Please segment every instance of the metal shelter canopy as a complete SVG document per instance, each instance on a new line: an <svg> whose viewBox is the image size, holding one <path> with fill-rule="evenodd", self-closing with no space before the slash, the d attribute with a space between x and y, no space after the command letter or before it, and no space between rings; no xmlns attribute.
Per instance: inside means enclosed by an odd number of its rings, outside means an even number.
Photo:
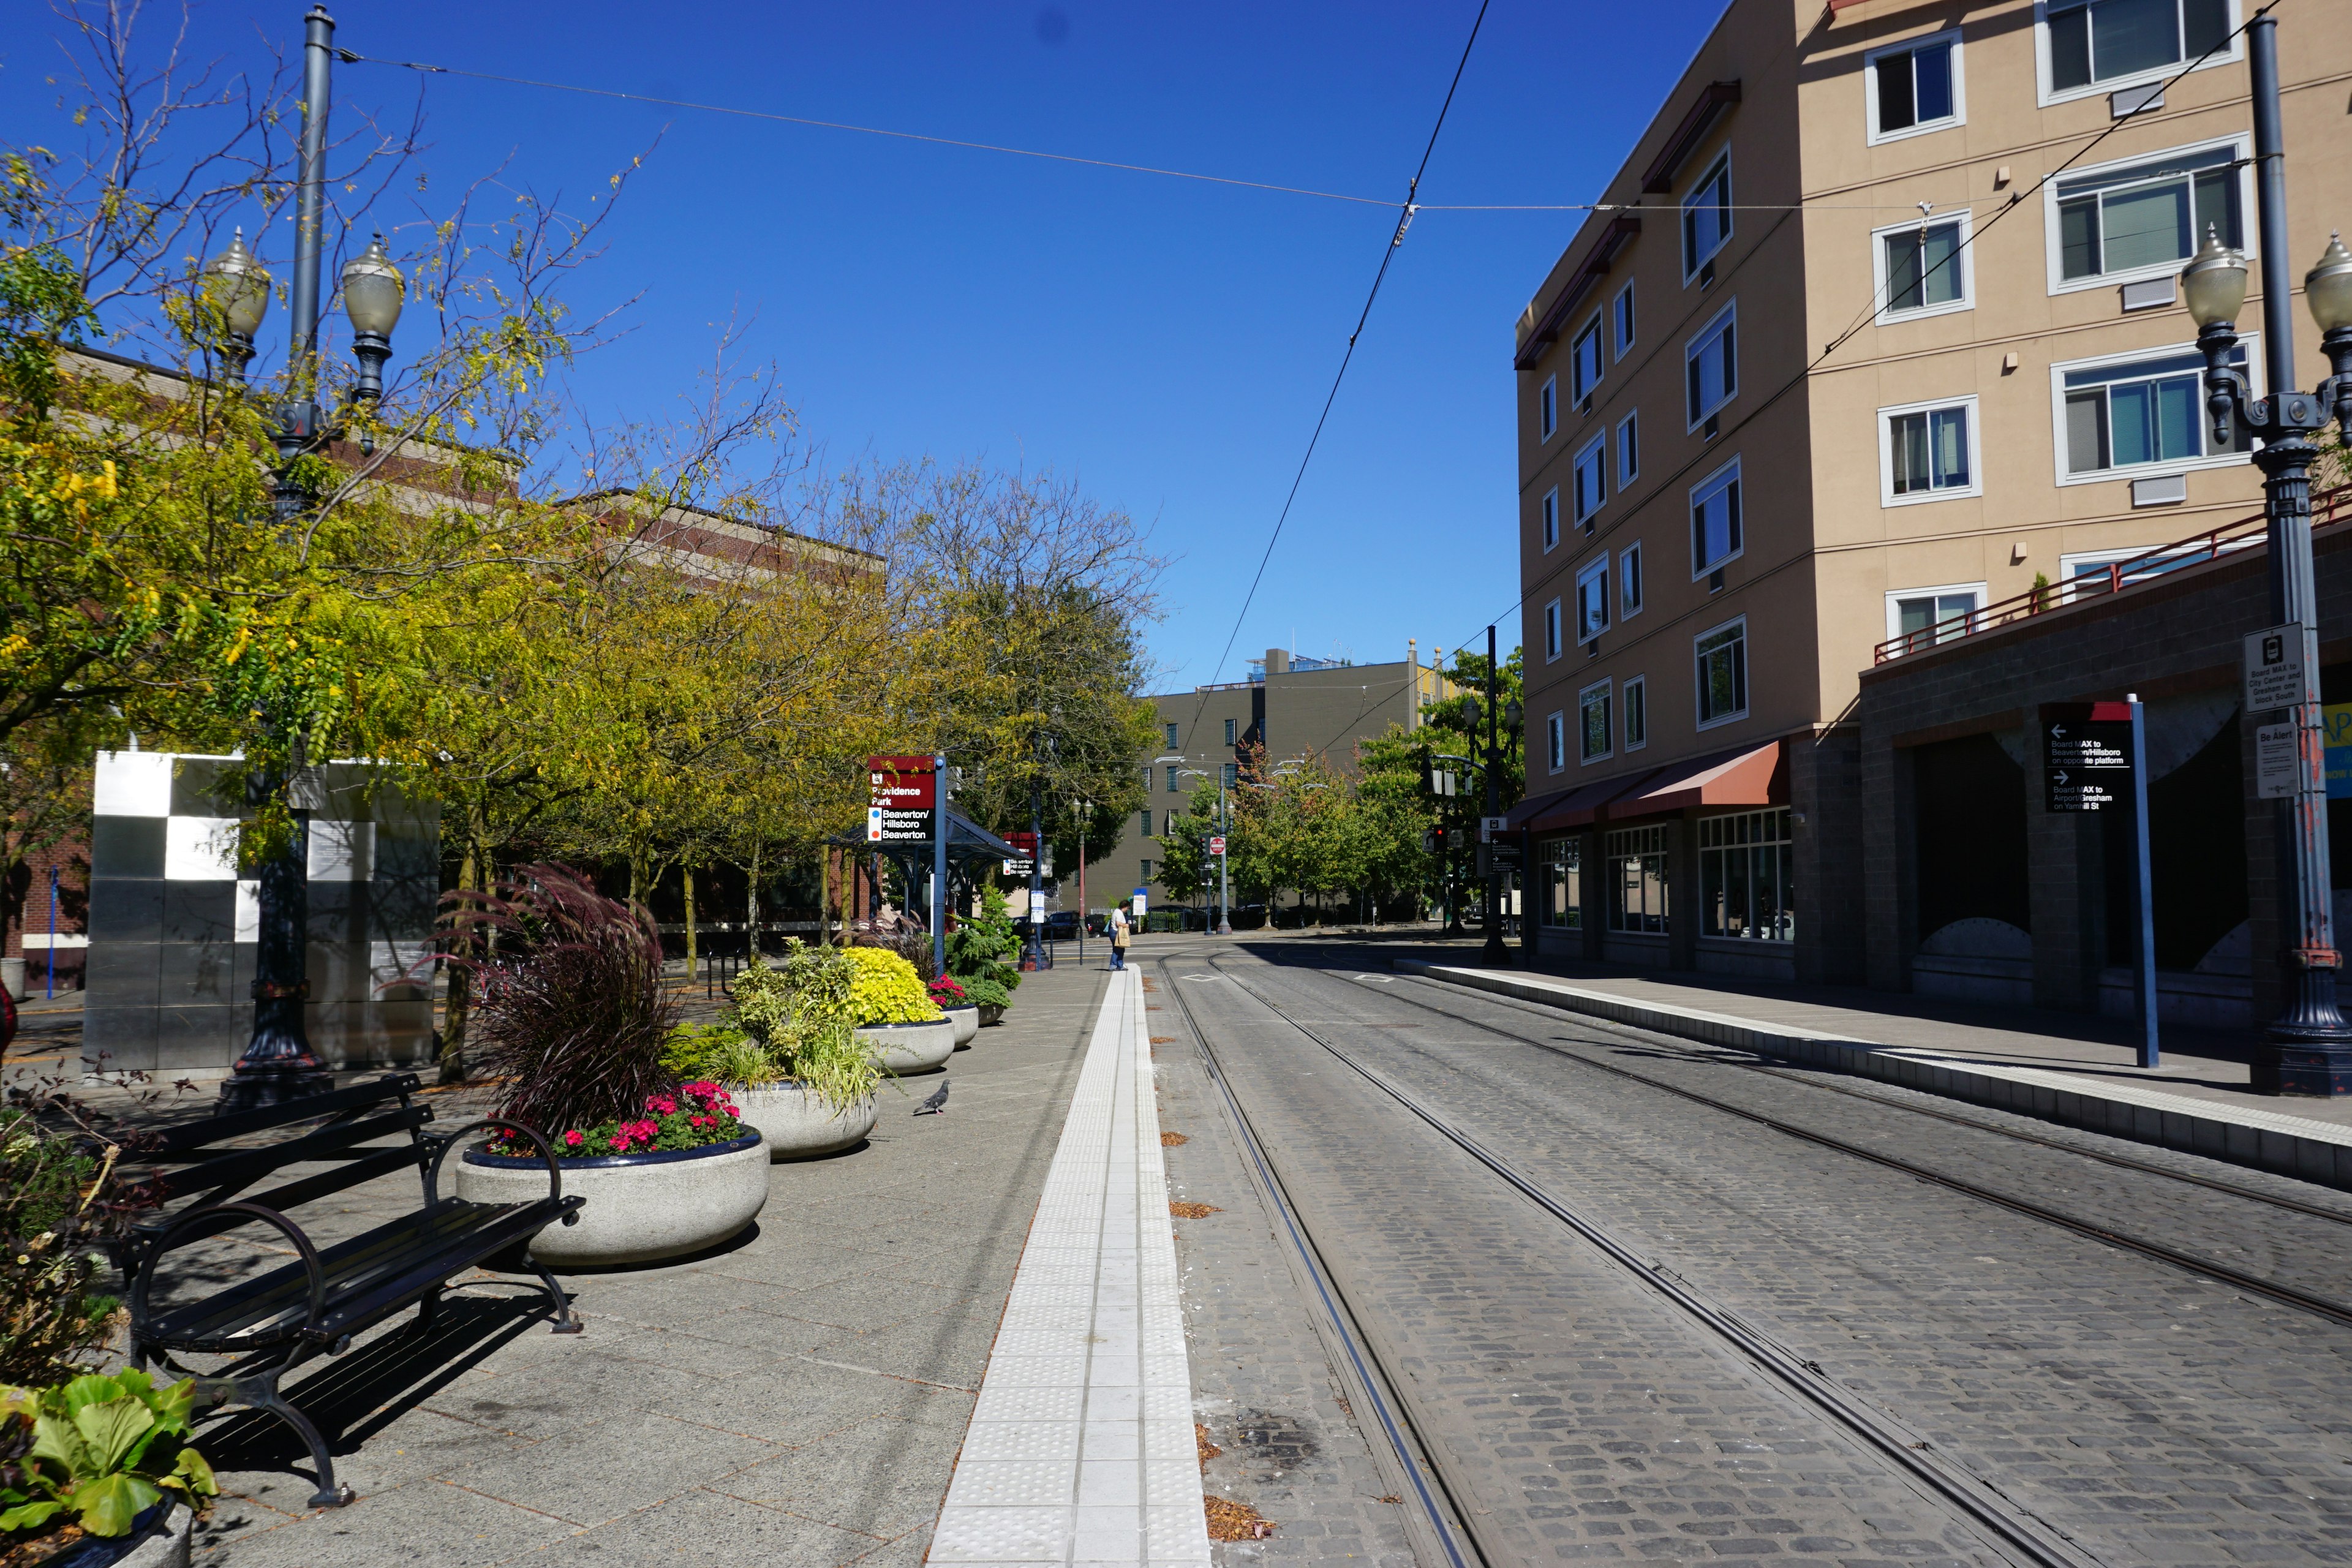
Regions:
<svg viewBox="0 0 2352 1568"><path fill-rule="evenodd" d="M950 807L947 812L949 829L947 856L951 874L961 868L970 879L980 866L1024 857L1024 852ZM883 844L869 841L861 828L828 838L829 847L884 855L898 862L915 882L930 873L933 847L930 840Z"/></svg>

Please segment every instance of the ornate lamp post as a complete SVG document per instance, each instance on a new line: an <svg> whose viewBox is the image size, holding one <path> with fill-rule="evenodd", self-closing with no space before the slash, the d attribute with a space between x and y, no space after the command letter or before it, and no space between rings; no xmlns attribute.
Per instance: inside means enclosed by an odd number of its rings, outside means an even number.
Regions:
<svg viewBox="0 0 2352 1568"><path fill-rule="evenodd" d="M2274 16L2258 16L2248 26L2264 308L2263 353L2269 395L2253 399L2244 377L2229 363L2248 286L2247 259L2212 231L2180 277L2206 363L2207 407L2218 439L2226 443L2237 420L2262 441L2253 459L2265 477L2271 625L2317 628L2311 535L2310 468L2317 449L2314 437L2332 417L2352 434L2352 256L2336 237L2306 278L2306 298L2335 373L2313 394L2298 390L2294 370ZM2306 658L2302 699L2287 711L2299 741L2296 795L2277 802L2278 881L2283 901L2284 1006L2268 1027L2252 1068L2255 1089L2269 1093L2328 1096L2352 1093L2352 1032L2338 1011L2336 977L2342 959L2335 944L2317 668Z"/></svg>
<svg viewBox="0 0 2352 1568"><path fill-rule="evenodd" d="M288 841L257 868L258 928L253 984L254 1020L251 1040L221 1089L224 1110L249 1109L327 1090L333 1079L306 1039L308 812L297 796ZM279 458L274 507L279 522L291 525L315 500L303 487L297 461L331 437L318 400L317 340L320 319L327 115L334 22L321 6L314 5L305 18L305 78L286 398L271 409L272 437ZM378 235L368 251L346 264L341 279L361 372L352 402L372 402L382 395L382 374L403 301L403 279ZM245 245L239 229L228 248L205 267L206 290L221 310L230 338L225 355L225 380L241 386L271 294L272 279ZM289 776L256 773L248 779L248 805L259 805L279 790L298 790L304 737L297 731L287 739ZM292 725L290 715L263 715L264 725Z"/></svg>

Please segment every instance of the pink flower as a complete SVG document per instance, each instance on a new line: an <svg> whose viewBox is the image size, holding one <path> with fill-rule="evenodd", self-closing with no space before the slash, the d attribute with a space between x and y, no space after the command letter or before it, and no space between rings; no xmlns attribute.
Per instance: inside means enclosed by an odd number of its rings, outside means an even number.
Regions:
<svg viewBox="0 0 2352 1568"><path fill-rule="evenodd" d="M739 1109L730 1104L724 1108L727 1114L731 1117L740 1119L740 1113Z"/></svg>
<svg viewBox="0 0 2352 1568"><path fill-rule="evenodd" d="M564 1142L571 1147L578 1147L583 1142L583 1136L578 1130L572 1130L564 1134Z"/></svg>

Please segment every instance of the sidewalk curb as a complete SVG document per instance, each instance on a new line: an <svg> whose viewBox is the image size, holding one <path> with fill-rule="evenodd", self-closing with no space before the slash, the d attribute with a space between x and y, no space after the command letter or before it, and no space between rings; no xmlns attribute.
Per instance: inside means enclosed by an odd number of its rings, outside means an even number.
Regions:
<svg viewBox="0 0 2352 1568"><path fill-rule="evenodd" d="M1856 1076L1878 1079L1915 1089L2352 1191L2352 1131L2274 1112L2249 1110L2235 1119L2211 1114L2209 1102L2152 1090L2123 1089L2111 1095L2087 1093L2046 1071L1952 1065L1948 1058L1921 1056L1851 1037L1824 1033L1801 1034L1738 1016L1633 1000L1553 982L1400 958L1391 962L1398 973L1580 1013L1641 1028Z"/></svg>

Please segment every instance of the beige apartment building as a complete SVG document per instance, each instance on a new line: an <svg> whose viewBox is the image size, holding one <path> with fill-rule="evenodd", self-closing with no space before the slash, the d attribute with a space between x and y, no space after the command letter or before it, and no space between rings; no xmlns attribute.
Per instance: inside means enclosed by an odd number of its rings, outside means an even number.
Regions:
<svg viewBox="0 0 2352 1568"><path fill-rule="evenodd" d="M2260 481L2242 442L2215 447L2205 426L2200 362L2174 278L2208 225L2250 253L2255 243L2243 0L1733 0L1524 312L1517 328L1521 573L1529 710L1528 797L1513 815L1532 849L1545 952L1798 979L1859 979L1864 942L1847 887L1861 847L1853 707L1863 669L1969 627L1972 613L2046 582L2057 602L2098 589L2104 564L2259 512ZM2341 0L2284 0L2280 31L2294 277L2352 217L2347 110L2352 35ZM2257 297L2241 322L2256 393L2270 312ZM2303 365L2325 365L2301 302L2290 313Z"/></svg>

